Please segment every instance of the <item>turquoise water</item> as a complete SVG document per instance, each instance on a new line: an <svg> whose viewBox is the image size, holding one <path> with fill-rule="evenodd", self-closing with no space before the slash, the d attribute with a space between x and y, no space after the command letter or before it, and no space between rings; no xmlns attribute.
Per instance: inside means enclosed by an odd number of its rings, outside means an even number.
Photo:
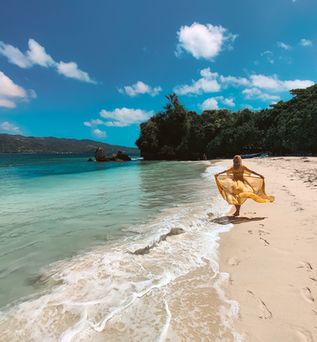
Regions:
<svg viewBox="0 0 317 342"><path fill-rule="evenodd" d="M1 215L0 230L0 307L41 290L47 286L36 281L38 277L48 265L58 260L62 260L84 252L97 246L109 244L131 238L141 233L143 228L136 231L135 227L144 226L165 209L199 200L200 191L207 186L200 176L207 166L197 163L131 161L127 163L103 163L87 162L87 157L40 155L12 155L2 154L0 158L0 211Z"/></svg>
<svg viewBox="0 0 317 342"><path fill-rule="evenodd" d="M221 340L228 335L228 340L241 341L232 328L231 320L237 315L237 303L226 298L221 287L227 280L227 275L220 272L217 255L219 234L228 231L232 226L215 223L213 218L222 216L229 208L221 198L214 183L213 174L224 168L209 162L148 162L137 160L125 163L102 163L88 162L86 156L40 155L17 155L0 155L0 341L9 342L33 341L70 342L84 341L98 342L108 341L119 342ZM192 297L200 288L208 290L208 316L204 302L197 296L197 303ZM195 274L197 278L185 280Z"/></svg>

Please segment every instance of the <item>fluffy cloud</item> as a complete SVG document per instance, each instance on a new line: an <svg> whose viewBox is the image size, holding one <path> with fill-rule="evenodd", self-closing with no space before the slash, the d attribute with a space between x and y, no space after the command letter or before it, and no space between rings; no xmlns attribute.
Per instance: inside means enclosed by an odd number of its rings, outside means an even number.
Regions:
<svg viewBox="0 0 317 342"><path fill-rule="evenodd" d="M125 87L119 89L119 92L127 95L131 97L134 97L140 94L148 94L152 96L155 96L159 94L162 90L163 89L159 86L155 87L152 87L141 81L139 81L134 84L130 86L123 86Z"/></svg>
<svg viewBox="0 0 317 342"><path fill-rule="evenodd" d="M63 75L69 78L72 78L81 81L95 84L96 82L90 78L90 77L87 72L85 72L79 69L77 64L74 62L64 63L66 62L59 62L57 65L57 69L58 73Z"/></svg>
<svg viewBox="0 0 317 342"><path fill-rule="evenodd" d="M201 105L201 109L204 110L208 110L219 109L218 102L219 101L215 98L209 98L205 100Z"/></svg>
<svg viewBox="0 0 317 342"><path fill-rule="evenodd" d="M247 78L243 77L228 76L224 76L220 75L220 81L222 85L227 86L247 86L251 83L250 82Z"/></svg>
<svg viewBox="0 0 317 342"><path fill-rule="evenodd" d="M28 44L29 49L24 53L17 48L11 45L4 43L0 41L0 53L7 58L9 62L18 66L22 68L30 68L35 65L37 65L48 68L54 68L58 73L70 78L89 83L97 83L91 79L87 72L80 70L75 62L70 62L66 63L61 61L57 63L46 51L45 48L33 39L29 39Z"/></svg>
<svg viewBox="0 0 317 342"><path fill-rule="evenodd" d="M222 96L217 96L219 97L215 97L209 98L203 101L203 102L200 106L202 110L206 110L219 109L219 105L221 104L228 107L233 107L235 106L234 99L232 98L225 98Z"/></svg>
<svg viewBox="0 0 317 342"><path fill-rule="evenodd" d="M257 88L247 88L242 91L242 92L246 99L256 100L269 101L279 101L280 99L280 97L279 96L266 93L265 93L261 90Z"/></svg>
<svg viewBox="0 0 317 342"><path fill-rule="evenodd" d="M301 39L299 44L304 47L312 46L313 44L311 40L303 38L304 39Z"/></svg>
<svg viewBox="0 0 317 342"><path fill-rule="evenodd" d="M132 125L133 124L137 124L145 121L149 119L149 117L153 115L153 111L146 111L139 109L128 108L122 107L124 108L117 108L112 111L108 111L104 109L99 113L101 117L107 120L104 124L107 126L123 127Z"/></svg>
<svg viewBox="0 0 317 342"><path fill-rule="evenodd" d="M36 95L34 91L28 91L16 84L7 76L2 72L0 70L0 107L11 108L15 108L16 106L16 102L23 100L26 101L30 98L35 97L36 97Z"/></svg>
<svg viewBox="0 0 317 342"><path fill-rule="evenodd" d="M31 63L45 67L55 66L57 64L56 63L51 56L47 54L44 47L43 47L33 39L29 39L28 43L29 49L26 53L26 54L29 59Z"/></svg>
<svg viewBox="0 0 317 342"><path fill-rule="evenodd" d="M218 74L210 71L210 68L205 68L207 69L202 69L200 72L201 78L196 81L192 81L192 84L188 85L184 85L176 86L174 89L175 93L179 95L196 95L206 93L218 92L219 91L221 87L217 80Z"/></svg>
<svg viewBox="0 0 317 342"><path fill-rule="evenodd" d="M105 123L102 120L98 119L92 119L94 120L86 121L84 122L84 126L88 127L92 127L98 125L102 125Z"/></svg>
<svg viewBox="0 0 317 342"><path fill-rule="evenodd" d="M230 107L234 107L235 106L234 99L232 98L224 98L223 100L223 104Z"/></svg>
<svg viewBox="0 0 317 342"><path fill-rule="evenodd" d="M105 138L107 136L106 132L101 130L97 128L95 128L94 130L93 128L92 134L98 138Z"/></svg>
<svg viewBox="0 0 317 342"><path fill-rule="evenodd" d="M32 63L27 56L22 53L19 49L11 45L7 44L4 43L0 41L0 54L6 57L10 63L14 64L22 68L30 68L32 65Z"/></svg>
<svg viewBox="0 0 317 342"><path fill-rule="evenodd" d="M83 125L87 127L91 128L91 133L96 137L100 138L104 138L107 136L106 132L98 128L98 126L119 127L124 127L143 122L148 120L154 113L151 111L145 111L140 109L136 109L128 108L122 107L124 108L117 108L112 111L107 111L109 110L102 109L99 114L102 119L99 118L84 122Z"/></svg>
<svg viewBox="0 0 317 342"><path fill-rule="evenodd" d="M255 87L275 92L279 92L288 91L292 89L301 89L306 88L313 85L314 83L313 81L309 80L290 80L282 81L277 78L277 76L267 76L259 74L255 74L250 76L252 84Z"/></svg>
<svg viewBox="0 0 317 342"><path fill-rule="evenodd" d="M19 127L7 121L5 121L0 123L0 132L5 133L10 133L17 134L21 133L21 131Z"/></svg>
<svg viewBox="0 0 317 342"><path fill-rule="evenodd" d="M206 93L218 92L223 89L226 89L230 87L239 87L244 88L242 93L246 99L256 99L266 101L276 101L280 99L280 96L276 95L276 93L282 93L294 89L302 89L313 85L315 83L310 80L281 80L275 75L270 76L259 74L252 74L247 77L226 76L213 72L208 68L200 70L201 78L196 81L192 81L192 84L186 85L181 85L174 87L174 92L179 95L198 95ZM219 107L219 102L226 106L233 107L235 106L234 100L230 98L225 99L222 95L205 100L201 105L202 108L214 109Z"/></svg>
<svg viewBox="0 0 317 342"><path fill-rule="evenodd" d="M176 55L180 55L184 51L185 51L191 54L197 59L204 59L211 60L217 56L222 50L226 48L231 47L231 43L237 38L237 35L231 34L228 30L221 26L216 26L209 24L204 25L199 23L194 22L190 27L186 25L181 27L179 31L177 32L178 42L176 53Z"/></svg>
<svg viewBox="0 0 317 342"><path fill-rule="evenodd" d="M277 41L277 46L282 49L287 50L291 50L292 48L293 47L283 42L279 41L278 43Z"/></svg>

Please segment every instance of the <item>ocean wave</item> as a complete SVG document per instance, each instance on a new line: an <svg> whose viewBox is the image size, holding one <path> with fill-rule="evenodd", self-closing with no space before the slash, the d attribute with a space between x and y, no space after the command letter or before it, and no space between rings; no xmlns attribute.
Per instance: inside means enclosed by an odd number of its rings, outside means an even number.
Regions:
<svg viewBox="0 0 317 342"><path fill-rule="evenodd" d="M190 205L184 205L163 211L153 222L145 223L146 227L132 227L128 229L143 232L120 242L114 242L68 260L57 262L46 270L37 280L55 284L50 291L30 300L21 303L0 313L0 330L5 341L41 341L45 340L56 341L125 341L128 335L130 341L162 341L173 332L177 335L175 328L171 327L175 310L175 292L173 288L182 278L197 269L207 267L211 273L200 285L213 288L222 302L219 326L237 341L239 337L232 329L230 321L236 316L237 304L224 298L221 280L226 276L219 271L218 257L219 235L230 230L232 225L220 225L210 220L210 213L215 217L221 217L228 209L216 193L215 187L209 187L201 195L201 201ZM214 181L212 176L220 168L211 166L202 175L205 180ZM207 326L201 332L212 334ZM184 289L180 287L179 291L181 299ZM214 312L214 321L220 313ZM182 319L183 314L179 313L178 321Z"/></svg>

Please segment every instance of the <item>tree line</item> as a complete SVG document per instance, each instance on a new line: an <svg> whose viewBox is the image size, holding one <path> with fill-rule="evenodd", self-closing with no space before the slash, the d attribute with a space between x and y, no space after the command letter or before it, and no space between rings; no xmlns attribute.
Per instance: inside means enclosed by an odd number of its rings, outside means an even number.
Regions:
<svg viewBox="0 0 317 342"><path fill-rule="evenodd" d="M230 157L237 154L268 152L274 155L297 154L317 154L317 84L308 88L291 90L292 98L288 101L281 101L265 109L258 111L253 111L246 109L233 112L227 109L206 110L199 114L193 111L187 111L174 93L167 96L167 103L162 111L157 113L146 122L140 125L140 136L136 142L145 160L197 160L207 158Z"/></svg>

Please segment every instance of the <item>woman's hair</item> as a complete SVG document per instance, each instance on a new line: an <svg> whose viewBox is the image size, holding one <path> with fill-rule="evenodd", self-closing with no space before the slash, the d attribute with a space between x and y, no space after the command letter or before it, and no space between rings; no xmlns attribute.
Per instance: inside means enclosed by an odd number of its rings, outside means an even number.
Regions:
<svg viewBox="0 0 317 342"><path fill-rule="evenodd" d="M233 158L233 167L237 169L241 167L242 165L242 159L240 155L235 155Z"/></svg>

